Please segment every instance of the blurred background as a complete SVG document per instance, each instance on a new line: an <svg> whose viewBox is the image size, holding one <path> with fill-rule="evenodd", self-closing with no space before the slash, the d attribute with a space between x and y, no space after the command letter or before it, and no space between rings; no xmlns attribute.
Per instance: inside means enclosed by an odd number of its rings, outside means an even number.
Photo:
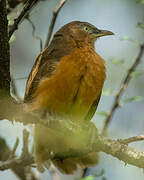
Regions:
<svg viewBox="0 0 144 180"><path fill-rule="evenodd" d="M106 60L107 74L107 78L105 82L103 93L97 112L93 120L97 127L101 130L103 126L106 117L106 113L110 110L114 97L115 92L120 88L121 81L125 76L128 69L134 61L139 51L139 44L144 42L144 29L140 28L138 24L142 22L144 23L144 1L132 0L67 0L66 4L63 7L58 15L54 29L54 33L63 25L71 21L86 21L93 24L99 28L109 30L115 33L115 36L111 36L100 38L95 45L96 52L102 56ZM125 138L137 135L144 134L144 55L143 57L143 62L139 65L130 82L124 94L121 99L121 107L117 110L109 127L108 132L109 137L114 138ZM14 35L14 39L11 43L11 72L12 76L15 81L18 93L21 98L23 98L25 90L26 81L29 73L36 58L40 52L40 42L32 36L32 25L26 20L24 20ZM97 180L120 180L124 179L139 180L144 180L144 175L143 170L133 166L127 165L113 157L103 153L100 153L100 163L94 168L88 169L88 174L103 174L99 177L96 177ZM59 0L45 0L40 2L30 13L30 17L36 28L36 35L41 37L44 46L53 11L59 3ZM0 136L5 138L9 146L13 147L16 137L22 138L23 125L16 123L12 124L6 120L0 122ZM11 180L15 180L18 178L9 170L4 172L0 171L0 179ZM42 174L40 174L41 180L52 180L52 173L47 170ZM13 13L8 16L10 20L14 19L19 13L23 5L19 5ZM144 142L139 142L129 145L143 151L144 151ZM63 175L58 172L62 180L70 179L71 180L76 177ZM20 143L17 151L18 155L21 151L22 145Z"/></svg>

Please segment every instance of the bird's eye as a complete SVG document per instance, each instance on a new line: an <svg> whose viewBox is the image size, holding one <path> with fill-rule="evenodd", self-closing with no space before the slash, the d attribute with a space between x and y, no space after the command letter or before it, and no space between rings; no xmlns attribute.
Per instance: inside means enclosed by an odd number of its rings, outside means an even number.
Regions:
<svg viewBox="0 0 144 180"><path fill-rule="evenodd" d="M84 31L88 32L90 29L88 26L84 26Z"/></svg>

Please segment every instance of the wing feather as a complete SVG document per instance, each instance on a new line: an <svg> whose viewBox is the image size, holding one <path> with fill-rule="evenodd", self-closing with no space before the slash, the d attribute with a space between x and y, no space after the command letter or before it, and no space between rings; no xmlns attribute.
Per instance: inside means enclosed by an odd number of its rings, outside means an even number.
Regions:
<svg viewBox="0 0 144 180"><path fill-rule="evenodd" d="M67 46L65 45L67 40L68 39L59 32L57 32L54 37L49 47L45 48L40 54L37 58L30 73L27 81L25 94L24 101L24 102L28 102L32 100L32 96L36 89L39 83L43 78L51 76L54 72L56 68L62 57L72 52L73 49L72 46Z"/></svg>
<svg viewBox="0 0 144 180"><path fill-rule="evenodd" d="M101 92L100 94L96 100L94 101L89 110L85 118L85 119L87 122L91 120L95 113L100 99L101 95Z"/></svg>

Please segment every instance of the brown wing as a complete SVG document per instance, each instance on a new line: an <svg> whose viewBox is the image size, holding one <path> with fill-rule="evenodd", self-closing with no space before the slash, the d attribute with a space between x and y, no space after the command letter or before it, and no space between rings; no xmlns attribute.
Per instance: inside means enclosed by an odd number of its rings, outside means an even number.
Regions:
<svg viewBox="0 0 144 180"><path fill-rule="evenodd" d="M36 60L36 61L30 73L27 81L25 94L24 101L25 102L27 102L31 100L32 98L32 96L36 89L39 83L42 78L50 76L54 71L56 67L56 65L59 61L59 57L58 59L53 59L49 60L45 57L44 56L45 50L44 52L40 54Z"/></svg>
<svg viewBox="0 0 144 180"><path fill-rule="evenodd" d="M37 58L32 68L27 81L25 94L24 101L27 102L31 95L33 91L35 82L34 80L36 76L36 75L38 72L39 67L40 67L42 56L42 54L40 54Z"/></svg>
<svg viewBox="0 0 144 180"><path fill-rule="evenodd" d="M25 94L24 101L24 102L28 102L32 100L32 96L36 89L41 79L45 78L43 77L48 77L52 75L56 68L59 62L62 57L68 54L72 51L72 47L70 46L66 46L67 43L64 43L67 41L67 37L65 36L63 36L63 32L57 32L54 37L49 47L48 47L43 51L40 54L36 60L34 65L30 73L27 81Z"/></svg>
<svg viewBox="0 0 144 180"><path fill-rule="evenodd" d="M96 100L95 100L91 106L90 110L88 112L87 117L86 115L85 119L87 122L91 120L95 113L100 99L101 95L101 92L100 94Z"/></svg>

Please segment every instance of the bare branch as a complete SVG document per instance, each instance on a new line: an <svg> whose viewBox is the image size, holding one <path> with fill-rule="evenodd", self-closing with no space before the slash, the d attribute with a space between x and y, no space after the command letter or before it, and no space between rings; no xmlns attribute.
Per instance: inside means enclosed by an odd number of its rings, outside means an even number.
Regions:
<svg viewBox="0 0 144 180"><path fill-rule="evenodd" d="M51 159L56 160L62 160L68 158L79 158L84 156L92 152L104 152L117 158L120 160L121 160L126 164L130 164L136 166L140 168L144 168L144 152L141 152L137 150L119 142L119 140L113 140L102 136L96 135L95 142L90 146L86 149L71 149L67 152L63 152L52 155L51 154ZM9 160L0 164L0 170L5 170L14 167L15 165L18 166L29 166L34 163L34 160L32 156L28 156L30 157L21 158L17 159ZM122 140L123 142L125 141L123 140Z"/></svg>
<svg viewBox="0 0 144 180"><path fill-rule="evenodd" d="M66 158L73 158L82 157L86 155L91 152L105 152L105 153L113 156L114 157L118 158L118 159L123 161L126 164L130 164L140 168L144 168L144 152L141 152L133 148L131 148L124 144L121 144L119 141L110 139L102 136L96 136L97 140L95 141L91 147L91 148L80 150L73 150L67 151L69 152L55 154L54 159L62 160Z"/></svg>
<svg viewBox="0 0 144 180"><path fill-rule="evenodd" d="M104 135L106 135L108 126L109 125L116 110L119 106L119 101L121 97L128 85L131 79L131 74L134 70L135 72L135 70L141 61L144 49L144 45L143 43L140 47L140 50L137 57L132 65L128 71L126 76L122 83L122 84L119 91L117 93L115 97L115 99L111 109L106 119L102 133Z"/></svg>
<svg viewBox="0 0 144 180"><path fill-rule="evenodd" d="M12 96L13 94L15 98L19 103L22 103L22 99L18 96L17 88L14 80L12 76L11 78L11 82L10 83Z"/></svg>
<svg viewBox="0 0 144 180"><path fill-rule="evenodd" d="M51 157L52 161L53 159L58 160L62 160L66 158L73 158L82 157L88 154L88 153L97 152L104 152L113 156L121 160L126 164L130 164L141 168L144 168L144 152L139 151L133 148L128 147L127 143L134 142L140 140L144 140L144 136L139 136L126 139L117 140L113 140L100 135L97 133L97 129L95 127L94 136L94 142L89 143L89 146L85 146L88 148L78 149L71 149L67 152L61 152L56 154L52 154ZM87 137L89 136L87 129L89 129L89 125L91 125L90 123L81 125L76 123L64 121L58 121L56 127L63 127L64 132L68 131L69 135L71 132L71 136L73 133L75 138L75 126L77 130L78 128L82 136ZM34 163L34 159L31 155L25 156L27 155L23 156L19 157L21 158L15 158L11 160L9 160L0 164L0 170L3 170L17 166L23 166L21 167L29 166ZM55 128L55 124L53 127L49 124L47 124L48 129L49 128ZM45 126L47 125L43 122L46 120L42 120L43 124L41 124ZM26 140L29 137L27 136ZM62 134L63 138L64 134Z"/></svg>
<svg viewBox="0 0 144 180"><path fill-rule="evenodd" d="M5 140L2 138L0 138L0 144L1 144L0 148L1 146L0 151L0 166L2 165L4 169L4 165L5 167L8 165L5 165L9 163L7 162L12 162L13 160L15 161L17 159L15 155L15 157L12 157L12 155L16 148L17 140L12 151L10 149L7 145ZM16 166L13 166L10 168L19 178L20 179L26 180L25 172L25 168L24 166L20 166L17 162ZM35 173L32 172L32 177L33 179L31 180L38 180L38 179ZM9 158L14 158L12 159ZM9 167L8 168L9 170Z"/></svg>
<svg viewBox="0 0 144 180"><path fill-rule="evenodd" d="M19 138L17 137L16 141L13 148L11 153L9 159L12 159L15 155L16 150L19 144Z"/></svg>
<svg viewBox="0 0 144 180"><path fill-rule="evenodd" d="M31 25L32 27L32 34L33 38L34 38L40 41L40 51L42 51L43 47L43 43L41 38L35 34L36 29L34 24L31 19L27 16L26 18Z"/></svg>
<svg viewBox="0 0 144 180"><path fill-rule="evenodd" d="M9 0L7 1L10 9L14 9L18 4L22 3L26 3L27 0ZM10 11L9 9L8 13L12 12Z"/></svg>
<svg viewBox="0 0 144 180"><path fill-rule="evenodd" d="M123 144L119 144L119 143L120 142L109 139L101 137L99 138L101 139L99 139L101 143L100 146L101 151L111 155L119 159L120 160L121 160L126 164L130 164L136 166L140 168L143 168L144 166L144 152L141 152L133 148L128 147L128 146Z"/></svg>
<svg viewBox="0 0 144 180"><path fill-rule="evenodd" d="M8 169L12 169L14 167L24 167L30 165L34 163L34 158L31 156L27 156L29 157L21 158L17 158L13 159L3 162L0 163L0 170L3 171Z"/></svg>
<svg viewBox="0 0 144 180"><path fill-rule="evenodd" d="M125 139L118 139L119 142L123 144L128 144L133 142L142 141L144 140L144 135L139 135L141 136L136 136Z"/></svg>
<svg viewBox="0 0 144 180"><path fill-rule="evenodd" d="M59 4L55 10L53 11L53 15L50 26L48 32L47 39L46 40L45 47L49 45L50 39L53 31L57 16L63 6L66 2L66 0L61 0Z"/></svg>
<svg viewBox="0 0 144 180"><path fill-rule="evenodd" d="M81 178L84 178L86 175L89 168L84 168L82 173Z"/></svg>
<svg viewBox="0 0 144 180"><path fill-rule="evenodd" d="M29 133L25 128L23 131L23 147L21 157L25 157L29 155L28 144Z"/></svg>
<svg viewBox="0 0 144 180"><path fill-rule="evenodd" d="M38 0L28 0L24 6L24 7L22 11L18 17L18 18L14 20L14 23L11 27L9 31L9 39L10 39L12 35L18 28L18 26L22 20L30 11L34 5L35 4L36 4Z"/></svg>

